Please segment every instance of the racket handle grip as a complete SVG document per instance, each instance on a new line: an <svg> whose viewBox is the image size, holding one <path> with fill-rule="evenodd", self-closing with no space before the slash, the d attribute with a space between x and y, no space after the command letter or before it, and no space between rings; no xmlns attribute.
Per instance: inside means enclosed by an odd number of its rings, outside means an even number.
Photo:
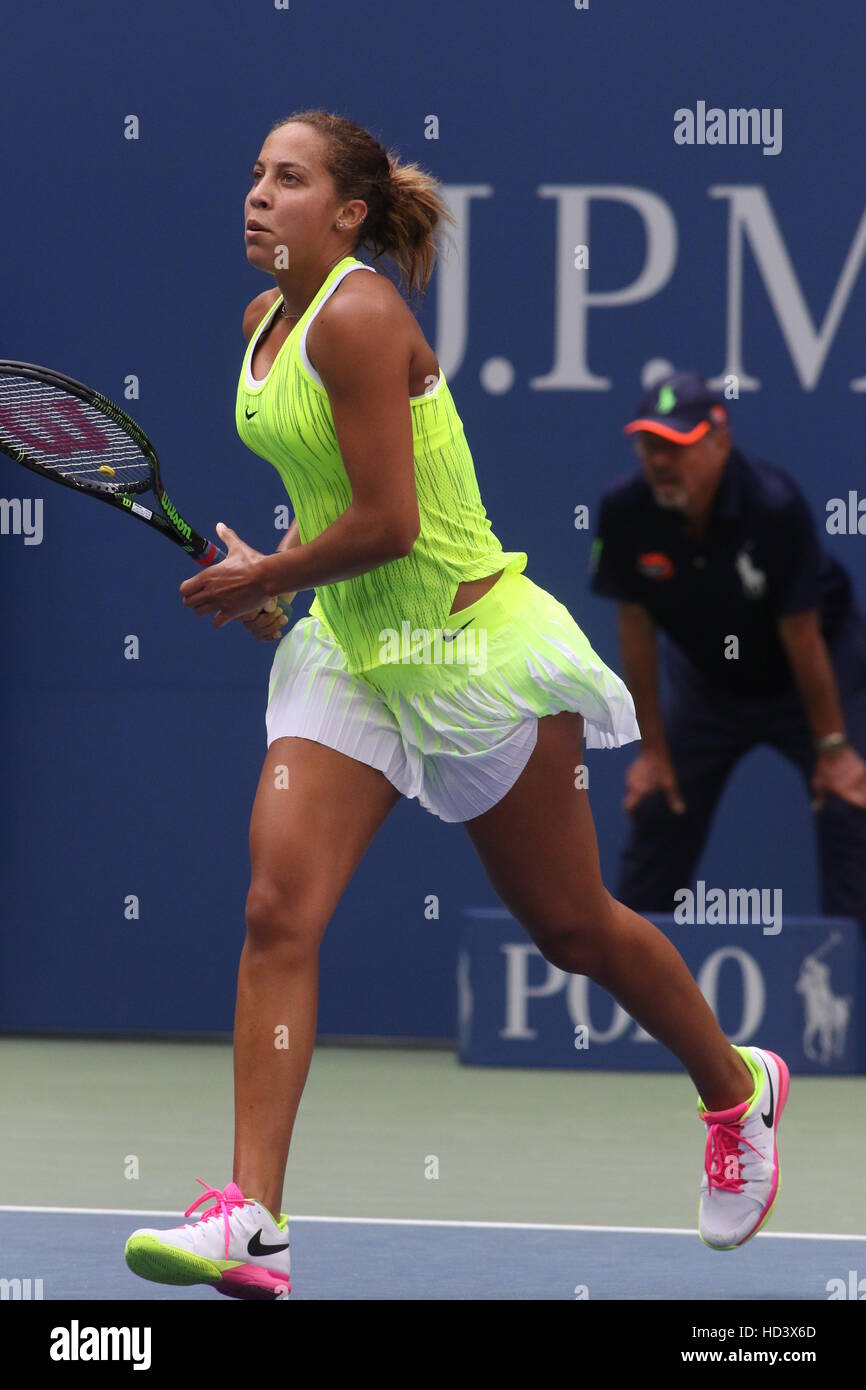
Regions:
<svg viewBox="0 0 866 1390"><path fill-rule="evenodd" d="M227 552L223 550L213 542L208 541L204 549L200 554L193 557L196 564L203 567L207 567L226 558Z"/></svg>

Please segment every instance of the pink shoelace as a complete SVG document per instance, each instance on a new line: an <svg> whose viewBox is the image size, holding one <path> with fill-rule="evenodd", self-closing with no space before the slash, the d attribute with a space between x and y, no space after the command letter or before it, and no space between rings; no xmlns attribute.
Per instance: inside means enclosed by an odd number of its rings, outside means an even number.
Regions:
<svg viewBox="0 0 866 1390"><path fill-rule="evenodd" d="M229 1216L232 1210L252 1202L252 1198L235 1197L228 1195L227 1190L223 1191L209 1186L200 1179L195 1179L207 1190L185 1211L184 1216L188 1216L207 1199L215 1199L215 1205L209 1210L201 1215L198 1224L205 1222L212 1217L222 1215L225 1227L225 1257L228 1258L229 1242Z"/></svg>
<svg viewBox="0 0 866 1390"><path fill-rule="evenodd" d="M740 1124L715 1122L709 1125L705 1152L705 1169L711 1194L714 1187L722 1191L741 1193L744 1179L741 1174L739 1150L741 1145L746 1145L760 1156L760 1151L743 1138Z"/></svg>

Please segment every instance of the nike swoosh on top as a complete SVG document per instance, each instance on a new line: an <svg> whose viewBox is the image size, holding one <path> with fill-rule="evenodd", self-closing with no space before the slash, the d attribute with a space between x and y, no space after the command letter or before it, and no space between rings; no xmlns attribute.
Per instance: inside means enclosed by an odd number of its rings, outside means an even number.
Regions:
<svg viewBox="0 0 866 1390"><path fill-rule="evenodd" d="M772 1083L769 1071L765 1062L763 1063L766 1072L770 1089L770 1106L769 1115L762 1113L761 1117L765 1125L769 1128L773 1126L774 1108L774 1097Z"/></svg>
<svg viewBox="0 0 866 1390"><path fill-rule="evenodd" d="M247 419L250 419L258 413L257 411L250 412L245 406L245 414Z"/></svg>
<svg viewBox="0 0 866 1390"><path fill-rule="evenodd" d="M452 641L460 631L464 630L465 628L469 626L472 620L468 620L461 628L449 632L443 631L442 636L444 641Z"/></svg>
<svg viewBox="0 0 866 1390"><path fill-rule="evenodd" d="M269 1245L264 1245L261 1240L261 1229L258 1229L248 1243L247 1249L249 1254L253 1256L263 1256L278 1253L289 1248L289 1241L283 1244Z"/></svg>

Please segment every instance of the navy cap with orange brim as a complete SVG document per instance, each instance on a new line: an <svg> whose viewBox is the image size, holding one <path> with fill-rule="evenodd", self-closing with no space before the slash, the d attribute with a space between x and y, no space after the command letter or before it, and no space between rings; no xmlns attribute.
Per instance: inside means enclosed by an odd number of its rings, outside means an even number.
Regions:
<svg viewBox="0 0 866 1390"><path fill-rule="evenodd" d="M655 434L681 445L686 445L697 442L714 426L727 423L727 412L719 397L710 391L698 375L687 372L675 372L657 381L641 400L637 408L635 417L624 426L624 433L629 435L644 431Z"/></svg>

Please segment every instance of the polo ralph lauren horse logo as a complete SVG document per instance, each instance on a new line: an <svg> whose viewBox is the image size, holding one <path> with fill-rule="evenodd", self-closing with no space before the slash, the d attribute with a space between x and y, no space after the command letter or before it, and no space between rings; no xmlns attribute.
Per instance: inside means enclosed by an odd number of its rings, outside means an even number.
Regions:
<svg viewBox="0 0 866 1390"><path fill-rule="evenodd" d="M851 1010L852 996L835 995L832 988L830 967L820 958L841 940L841 933L835 930L821 948L804 958L795 988L803 997L805 1012L803 1039L804 1052L809 1059L825 1064L843 1055ZM817 1052L815 1046L816 1038L818 1043Z"/></svg>
<svg viewBox="0 0 866 1390"><path fill-rule="evenodd" d="M742 549L736 557L735 564L745 592L747 596L756 598L762 596L766 589L767 581L766 574L754 566L751 558L746 549Z"/></svg>

